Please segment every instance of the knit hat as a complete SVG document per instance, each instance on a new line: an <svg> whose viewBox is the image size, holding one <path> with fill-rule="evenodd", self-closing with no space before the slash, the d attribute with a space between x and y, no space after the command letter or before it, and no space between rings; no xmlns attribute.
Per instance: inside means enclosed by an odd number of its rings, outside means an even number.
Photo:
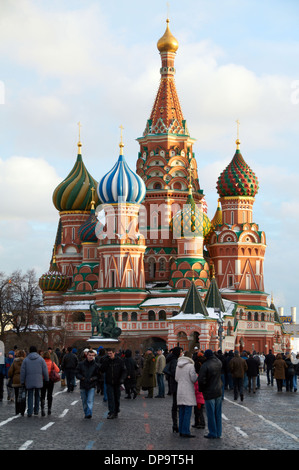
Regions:
<svg viewBox="0 0 299 470"><path fill-rule="evenodd" d="M213 356L214 354L212 350L208 349L207 349L204 354L205 357L208 358Z"/></svg>
<svg viewBox="0 0 299 470"><path fill-rule="evenodd" d="M178 358L180 356L182 349L181 347L174 347L172 351L173 355Z"/></svg>

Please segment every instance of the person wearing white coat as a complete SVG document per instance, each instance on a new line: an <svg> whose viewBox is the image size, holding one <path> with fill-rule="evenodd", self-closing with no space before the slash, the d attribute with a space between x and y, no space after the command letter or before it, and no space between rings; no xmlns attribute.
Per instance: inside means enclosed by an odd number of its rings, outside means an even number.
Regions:
<svg viewBox="0 0 299 470"><path fill-rule="evenodd" d="M177 364L175 378L178 384L177 391L177 404L179 407L179 432L181 437L191 438L189 437L196 437L190 433L190 424L193 407L196 406L196 400L194 384L197 379L197 374L195 370L194 363L187 351L184 356L179 357Z"/></svg>

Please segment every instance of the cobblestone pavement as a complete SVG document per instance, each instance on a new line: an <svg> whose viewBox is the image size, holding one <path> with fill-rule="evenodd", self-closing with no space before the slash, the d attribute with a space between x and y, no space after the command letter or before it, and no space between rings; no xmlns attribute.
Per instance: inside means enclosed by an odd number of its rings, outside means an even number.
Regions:
<svg viewBox="0 0 299 470"><path fill-rule="evenodd" d="M124 399L124 391L121 397L121 411L117 419L107 421L107 403L103 402L103 396L96 393L92 420L84 419L78 384L73 393L67 393L65 388L61 388L60 384L55 384L52 414L46 417L36 416L15 416L14 403L6 401L6 393L0 405L0 450L101 450L103 458L113 459L121 455L133 455L136 450L149 451L145 454L168 452L172 456L187 453L193 454L200 450L220 451L227 450L251 451L266 450L299 450L299 392L276 392L276 386L267 386L266 375L261 375L261 388L254 394L246 392L244 401L234 401L232 391L226 391L223 403L223 434L221 439L210 440L203 437L207 430L199 430L192 428L192 432L197 437L193 439L185 439L172 432L171 409L172 397L167 395L164 399L155 398L151 399L146 398L146 392L142 392L135 400Z"/></svg>

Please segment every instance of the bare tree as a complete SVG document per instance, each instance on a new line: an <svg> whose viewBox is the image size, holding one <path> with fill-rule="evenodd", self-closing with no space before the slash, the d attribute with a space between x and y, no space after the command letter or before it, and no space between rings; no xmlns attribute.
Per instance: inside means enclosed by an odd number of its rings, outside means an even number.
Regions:
<svg viewBox="0 0 299 470"><path fill-rule="evenodd" d="M34 270L29 270L23 275L21 271L14 271L10 276L6 276L1 272L0 277L0 337L3 337L5 330L8 326L12 327L17 336L29 330L32 325L38 321L38 310L42 305L42 296Z"/></svg>

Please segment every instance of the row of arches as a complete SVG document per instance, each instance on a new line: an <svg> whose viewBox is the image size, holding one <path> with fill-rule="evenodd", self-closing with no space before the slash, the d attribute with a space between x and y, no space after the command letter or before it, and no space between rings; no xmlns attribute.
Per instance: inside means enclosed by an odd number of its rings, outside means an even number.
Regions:
<svg viewBox="0 0 299 470"><path fill-rule="evenodd" d="M160 310L156 313L154 310L150 310L147 312L115 312L114 316L116 321L142 321L146 320L151 321L165 321L167 318L167 314L165 310ZM72 322L83 322L87 321L85 312L79 311L81 312L72 312ZM178 314L178 311L173 311L171 315L174 316Z"/></svg>

